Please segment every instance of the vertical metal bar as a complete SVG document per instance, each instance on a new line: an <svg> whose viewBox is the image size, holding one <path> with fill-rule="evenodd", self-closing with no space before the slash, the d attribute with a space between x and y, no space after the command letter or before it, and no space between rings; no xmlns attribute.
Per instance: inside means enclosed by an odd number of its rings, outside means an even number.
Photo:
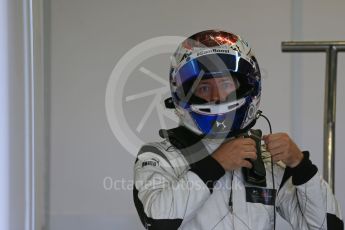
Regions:
<svg viewBox="0 0 345 230"><path fill-rule="evenodd" d="M325 88L324 111L324 139L323 143L324 157L324 168L323 172L325 180L328 182L333 192L335 191L334 179L335 173L335 130L336 108L336 90L337 58L337 52L345 51L345 41L292 41L288 42L282 42L282 52L326 52L326 69Z"/></svg>
<svg viewBox="0 0 345 230"><path fill-rule="evenodd" d="M8 1L0 0L0 67L1 71L0 78L0 128L0 191L0 229L10 229L10 182L10 152L10 132L10 124L9 126L10 118L10 105L14 102L10 100L10 73L9 68L10 64L9 55L10 57L9 36L10 32L9 27L14 24L10 24L9 15L10 13L8 9L10 4Z"/></svg>
<svg viewBox="0 0 345 230"><path fill-rule="evenodd" d="M326 74L325 83L324 116L324 177L328 182L334 192L335 159L335 131L336 109L336 90L337 58L337 51L335 46L330 46L326 52Z"/></svg>
<svg viewBox="0 0 345 230"><path fill-rule="evenodd" d="M25 122L24 120L25 128L25 175L25 230L35 230L35 169L35 164L34 125L34 88L34 77L33 50L34 52L33 43L32 11L32 0L28 1L23 1L23 19L24 41L24 66L25 64L24 80L25 102L24 100L25 112Z"/></svg>

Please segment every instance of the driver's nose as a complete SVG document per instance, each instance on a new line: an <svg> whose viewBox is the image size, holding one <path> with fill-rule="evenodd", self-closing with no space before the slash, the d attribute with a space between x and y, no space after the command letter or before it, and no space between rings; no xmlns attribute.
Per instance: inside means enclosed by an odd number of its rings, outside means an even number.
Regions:
<svg viewBox="0 0 345 230"><path fill-rule="evenodd" d="M220 95L217 87L216 87L212 89L211 100L211 101L216 102L216 101L220 101Z"/></svg>
<svg viewBox="0 0 345 230"><path fill-rule="evenodd" d="M221 92L221 88L216 85L213 85L211 95L211 101L214 102L224 102L226 97L225 96L224 92Z"/></svg>

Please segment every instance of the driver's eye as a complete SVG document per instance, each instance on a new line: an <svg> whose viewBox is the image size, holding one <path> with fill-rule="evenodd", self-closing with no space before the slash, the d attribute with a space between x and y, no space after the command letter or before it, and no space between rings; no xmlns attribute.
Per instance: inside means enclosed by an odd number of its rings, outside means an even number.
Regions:
<svg viewBox="0 0 345 230"><path fill-rule="evenodd" d="M230 82L223 82L221 86L223 90L229 89L232 85Z"/></svg>
<svg viewBox="0 0 345 230"><path fill-rule="evenodd" d="M225 81L221 83L220 88L220 89L225 91L232 90L234 87L235 89L235 86L233 82L229 81Z"/></svg>
<svg viewBox="0 0 345 230"><path fill-rule="evenodd" d="M205 95L209 94L210 90L210 86L206 85L200 85L199 87L198 85L197 92L198 94Z"/></svg>

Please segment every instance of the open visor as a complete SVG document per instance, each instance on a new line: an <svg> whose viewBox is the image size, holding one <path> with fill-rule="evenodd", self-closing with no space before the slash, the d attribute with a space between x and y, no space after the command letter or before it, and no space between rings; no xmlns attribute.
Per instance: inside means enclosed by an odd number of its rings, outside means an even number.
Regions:
<svg viewBox="0 0 345 230"><path fill-rule="evenodd" d="M176 74L176 94L182 102L197 105L201 105L205 104L209 105L214 104L226 104L231 107L231 103L236 101L250 94L254 89L255 83L254 68L250 63L236 55L225 53L215 53L197 57L187 62L182 66L178 70ZM218 94L219 100L214 99L214 94Z"/></svg>

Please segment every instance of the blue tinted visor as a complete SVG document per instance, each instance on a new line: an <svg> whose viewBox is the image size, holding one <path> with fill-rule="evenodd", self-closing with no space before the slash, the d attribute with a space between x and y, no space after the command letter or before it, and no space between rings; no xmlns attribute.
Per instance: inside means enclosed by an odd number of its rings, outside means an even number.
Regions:
<svg viewBox="0 0 345 230"><path fill-rule="evenodd" d="M176 75L176 81L177 85L176 94L180 101L189 102L193 104L203 104L209 102L204 100L200 100L201 98L195 96L193 91L195 90L201 80L212 78L225 77L232 78L234 82L239 83L239 86L235 92L229 95L226 101L231 101L244 95L251 92L254 86L249 81L250 77L254 72L254 68L245 60L236 55L226 53L218 54L210 54L198 57L191 60L184 64L178 71Z"/></svg>
<svg viewBox="0 0 345 230"><path fill-rule="evenodd" d="M246 75L253 72L253 67L246 61L239 56L225 53L218 53L214 54L210 54L201 56L193 59L188 62L181 67L176 74L177 82L183 84L190 81L194 81L196 78L201 77L204 79L208 77L214 77L227 75L230 72L235 72L240 73Z"/></svg>

